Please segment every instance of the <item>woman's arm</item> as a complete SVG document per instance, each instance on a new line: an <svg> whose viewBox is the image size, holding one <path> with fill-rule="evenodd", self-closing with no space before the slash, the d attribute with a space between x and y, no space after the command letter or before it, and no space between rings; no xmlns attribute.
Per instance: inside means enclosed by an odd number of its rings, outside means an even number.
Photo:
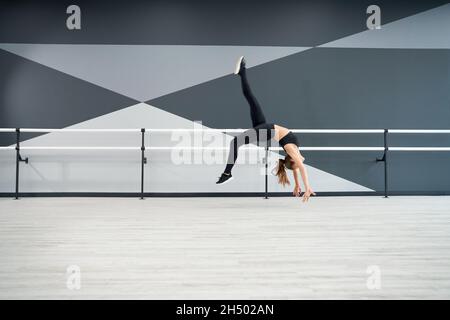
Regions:
<svg viewBox="0 0 450 320"><path fill-rule="evenodd" d="M300 196L301 190L299 179L299 169L294 169L293 172L294 179L295 183L294 192L293 190L293 195L297 197Z"/></svg>
<svg viewBox="0 0 450 320"><path fill-rule="evenodd" d="M304 157L302 157L298 150L292 158L293 159L295 163L294 178L296 185L296 189L294 189L294 193L298 187L299 193L300 193L298 174L299 172L300 174L305 187L305 191L303 195L303 202L308 201L311 195L316 195L313 190L312 190L310 185L307 171L305 166L303 162L304 161Z"/></svg>

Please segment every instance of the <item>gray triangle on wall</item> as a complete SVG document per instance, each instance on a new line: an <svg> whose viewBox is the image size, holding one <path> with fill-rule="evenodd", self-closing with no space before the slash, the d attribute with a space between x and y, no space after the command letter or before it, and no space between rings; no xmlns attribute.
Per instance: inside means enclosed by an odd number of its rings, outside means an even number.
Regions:
<svg viewBox="0 0 450 320"><path fill-rule="evenodd" d="M401 19L381 26L381 29L368 30L321 45L320 47L340 47L363 48L394 48L417 49L450 49L450 3L442 6ZM383 12L381 7L381 14Z"/></svg>
<svg viewBox="0 0 450 320"><path fill-rule="evenodd" d="M101 45L59 44L0 44L0 48L7 51L94 84L143 102L233 73L236 59L243 55L247 57L249 67L258 65L309 49L304 47L252 46L199 46L177 45Z"/></svg>

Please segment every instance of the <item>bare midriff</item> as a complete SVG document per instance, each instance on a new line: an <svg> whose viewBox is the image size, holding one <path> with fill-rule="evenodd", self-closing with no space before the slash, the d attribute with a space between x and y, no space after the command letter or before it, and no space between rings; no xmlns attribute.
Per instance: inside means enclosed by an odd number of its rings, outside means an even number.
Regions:
<svg viewBox="0 0 450 320"><path fill-rule="evenodd" d="M300 161L304 161L305 159L301 154L299 150L297 145L290 143L289 143L284 146L285 151L291 156L292 160L293 159L297 156L299 157ZM277 141L279 141L289 133L289 129L286 128L281 126L277 125L274 124L274 129L275 133L274 138Z"/></svg>
<svg viewBox="0 0 450 320"><path fill-rule="evenodd" d="M289 133L289 129L286 128L281 126L277 125L274 124L275 135L274 138L277 141L279 141Z"/></svg>

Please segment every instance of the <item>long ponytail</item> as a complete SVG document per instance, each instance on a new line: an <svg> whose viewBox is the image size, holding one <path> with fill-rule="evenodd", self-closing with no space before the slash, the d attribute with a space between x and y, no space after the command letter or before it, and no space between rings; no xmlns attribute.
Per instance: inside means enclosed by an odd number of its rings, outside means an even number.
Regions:
<svg viewBox="0 0 450 320"><path fill-rule="evenodd" d="M282 185L284 188L286 185L290 185L290 181L289 180L286 172L286 168L285 164L286 160L284 159L279 159L278 164L276 171L276 175L278 178L278 183Z"/></svg>

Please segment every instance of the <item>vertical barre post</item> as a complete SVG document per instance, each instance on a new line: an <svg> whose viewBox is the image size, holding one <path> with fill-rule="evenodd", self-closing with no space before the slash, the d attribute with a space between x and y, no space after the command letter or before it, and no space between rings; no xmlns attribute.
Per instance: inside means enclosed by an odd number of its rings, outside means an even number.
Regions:
<svg viewBox="0 0 450 320"><path fill-rule="evenodd" d="M20 128L16 128L16 148L15 146L16 152L16 168L15 187L15 199L18 200L19 198L19 182L20 156Z"/></svg>
<svg viewBox="0 0 450 320"><path fill-rule="evenodd" d="M269 145L268 145L267 145L265 149L265 199L268 199L268 157ZM269 144L270 141L268 141L268 143Z"/></svg>
<svg viewBox="0 0 450 320"><path fill-rule="evenodd" d="M384 154L384 189L385 193L383 197L388 198L388 153L389 149L388 144L388 129L385 129L384 132L384 149L385 147Z"/></svg>
<svg viewBox="0 0 450 320"><path fill-rule="evenodd" d="M141 198L139 199L143 200L144 198L144 165L146 161L145 160L145 128L142 128L141 131L141 193Z"/></svg>
<svg viewBox="0 0 450 320"><path fill-rule="evenodd" d="M384 142L384 150L383 157L381 158L377 158L376 161L379 162L383 162L384 164L384 197L387 198L389 193L388 190L388 155L389 151L388 140L388 134L389 130L388 129L384 129L384 134L383 138Z"/></svg>

